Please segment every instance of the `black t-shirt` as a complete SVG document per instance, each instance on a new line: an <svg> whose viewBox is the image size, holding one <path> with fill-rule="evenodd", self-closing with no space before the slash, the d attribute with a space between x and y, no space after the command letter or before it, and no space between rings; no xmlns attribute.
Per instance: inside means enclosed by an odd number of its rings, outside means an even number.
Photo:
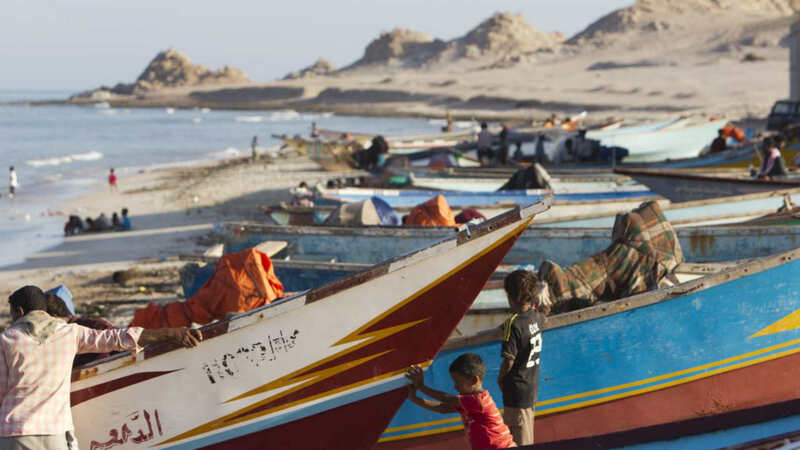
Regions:
<svg viewBox="0 0 800 450"><path fill-rule="evenodd" d="M510 371L502 381L503 401L505 406L519 408L533 407L537 397L540 358L542 343L543 316L537 310L531 309L523 313L512 315L503 325L504 333L501 354L503 359L514 360Z"/></svg>

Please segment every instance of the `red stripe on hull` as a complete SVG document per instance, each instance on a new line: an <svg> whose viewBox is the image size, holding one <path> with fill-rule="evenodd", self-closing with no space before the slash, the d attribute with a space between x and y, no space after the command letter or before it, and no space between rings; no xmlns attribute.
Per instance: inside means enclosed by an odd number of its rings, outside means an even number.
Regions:
<svg viewBox="0 0 800 450"><path fill-rule="evenodd" d="M613 441L615 446L632 444L704 433L771 419L772 415L749 414L749 422L738 417L735 424L726 418L741 410L757 410L770 405L800 399L800 385L797 381L797 369L800 365L800 353L640 395L570 411L538 417L535 422L535 442L544 444L541 448L555 447L572 448L606 448L602 441ZM461 445L464 433L460 431L412 439L378 444L380 449L446 449ZM683 421L683 426L669 428L669 433L655 432L657 428L664 428ZM577 440L567 446L569 440Z"/></svg>
<svg viewBox="0 0 800 450"><path fill-rule="evenodd" d="M406 389L398 389L279 426L206 447L225 450L252 449L289 450L302 449L306 450L327 449L368 449L372 448L382 432L388 425L395 413L407 396Z"/></svg>
<svg viewBox="0 0 800 450"><path fill-rule="evenodd" d="M175 372L175 370L170 371L141 372L107 382L98 384L91 387L71 392L70 397L72 407L89 400L117 390L164 375Z"/></svg>

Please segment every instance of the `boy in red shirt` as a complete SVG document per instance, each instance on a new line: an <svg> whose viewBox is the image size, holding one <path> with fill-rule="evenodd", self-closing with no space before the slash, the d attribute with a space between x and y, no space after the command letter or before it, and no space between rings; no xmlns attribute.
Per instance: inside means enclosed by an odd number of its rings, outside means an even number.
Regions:
<svg viewBox="0 0 800 450"><path fill-rule="evenodd" d="M414 403L424 408L444 414L458 412L461 416L472 450L498 449L516 447L511 434L488 391L483 389L482 382L487 368L478 354L466 353L457 357L450 366L449 371L455 387L460 395L453 395L424 386L424 376L421 366L412 366L406 374L413 384L409 386L409 399ZM438 401L422 399L417 396L418 390Z"/></svg>
<svg viewBox="0 0 800 450"><path fill-rule="evenodd" d="M111 168L108 176L108 180L109 186L111 191L116 191L117 189L117 177L115 173L115 169Z"/></svg>

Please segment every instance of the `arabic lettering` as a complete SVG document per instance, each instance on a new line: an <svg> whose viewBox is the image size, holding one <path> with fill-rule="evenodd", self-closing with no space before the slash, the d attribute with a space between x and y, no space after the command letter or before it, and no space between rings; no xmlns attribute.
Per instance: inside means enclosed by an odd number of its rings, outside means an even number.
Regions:
<svg viewBox="0 0 800 450"><path fill-rule="evenodd" d="M280 330L276 335L270 334L262 341L240 346L231 353L226 353L210 362L203 364L202 369L212 385L223 379L234 376L240 372L240 363L258 367L277 360L280 354L287 353L296 346L299 331L294 329L291 333Z"/></svg>
<svg viewBox="0 0 800 450"><path fill-rule="evenodd" d="M163 429L159 417L158 410L153 410L152 414L147 410L141 410L128 414L124 423L117 429L115 428L108 431L109 438L106 442L91 441L90 446L90 450L105 450L130 442L137 444L141 444L149 441L158 436L163 436ZM132 429L136 429L139 432L135 434Z"/></svg>

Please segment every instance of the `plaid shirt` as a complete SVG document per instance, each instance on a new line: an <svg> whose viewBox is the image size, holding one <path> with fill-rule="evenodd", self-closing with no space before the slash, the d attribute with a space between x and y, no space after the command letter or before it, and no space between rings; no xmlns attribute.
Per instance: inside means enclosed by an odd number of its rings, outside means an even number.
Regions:
<svg viewBox="0 0 800 450"><path fill-rule="evenodd" d="M98 353L134 349L142 332L141 328L105 330L94 330L77 325L61 322L43 344L13 325L0 336L0 436L46 435L59 434L74 430L70 408L70 384L73 359L77 353ZM46 314L37 310L28 314Z"/></svg>

